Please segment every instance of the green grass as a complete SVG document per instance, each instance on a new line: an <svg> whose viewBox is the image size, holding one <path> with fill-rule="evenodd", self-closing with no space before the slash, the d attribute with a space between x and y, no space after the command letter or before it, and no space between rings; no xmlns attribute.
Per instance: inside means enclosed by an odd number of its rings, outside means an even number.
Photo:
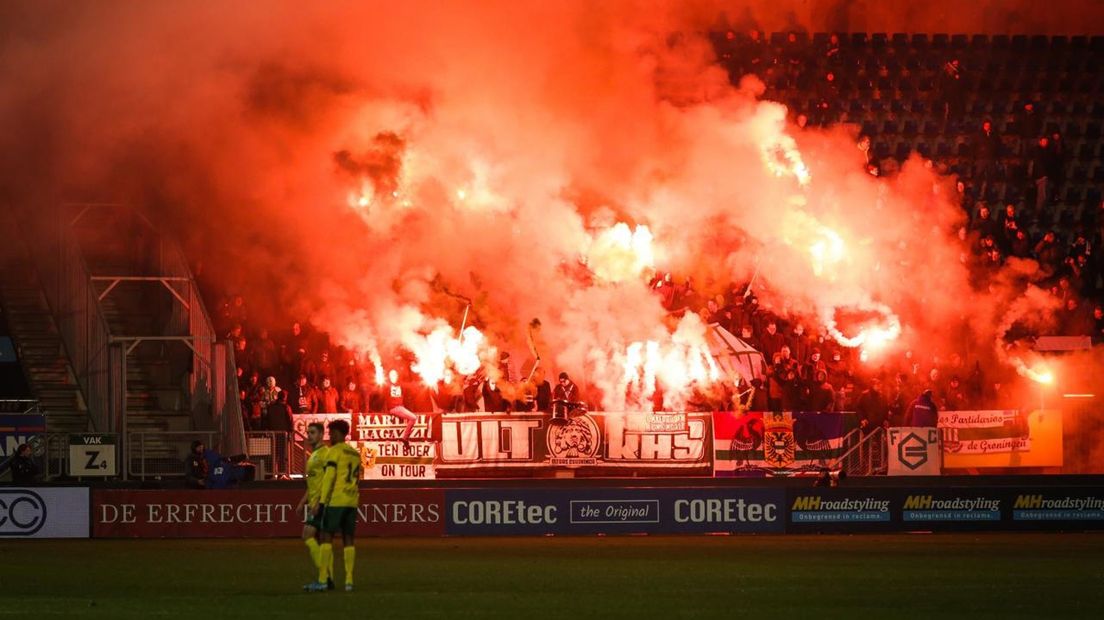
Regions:
<svg viewBox="0 0 1104 620"><path fill-rule="evenodd" d="M358 546L357 591L308 595L299 590L312 574L304 545L292 540L262 541L0 541L0 617L32 618L65 615L112 618L185 617L201 620L220 618L434 618L438 617L563 618L931 618L935 617L1006 618L1098 617L1104 602L1104 534L942 534L936 535L409 539L363 539Z"/></svg>

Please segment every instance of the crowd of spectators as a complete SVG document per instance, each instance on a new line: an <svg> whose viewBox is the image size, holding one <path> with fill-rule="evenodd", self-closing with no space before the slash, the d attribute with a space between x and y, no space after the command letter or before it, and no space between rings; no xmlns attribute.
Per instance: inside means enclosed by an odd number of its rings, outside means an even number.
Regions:
<svg viewBox="0 0 1104 620"><path fill-rule="evenodd" d="M891 176L913 152L931 159L940 172L957 176L956 198L968 224L957 232L974 286L980 289L1010 257L1037 260L1039 280L1062 306L1053 333L1104 339L1104 251L1104 207L1099 186L1104 182L1104 152L1099 123L1104 116L1099 67L1104 65L1104 43L1083 39L927 35L853 35L717 31L711 34L717 55L734 80L753 73L767 85L766 97L785 102L798 127L851 123L862 128L858 143L870 175ZM762 308L749 283L734 284L717 294L700 293L691 279L662 274L651 282L664 307L673 313L698 312L706 322L717 322L764 354L764 376L749 383L727 387L722 394L695 394L690 407L765 410L855 410L867 427L905 421L911 400L927 389L940 410L1008 406L1008 373L986 368L965 349L922 360L909 351L867 364L854 349L838 346L822 326L806 324L783 309ZM243 297L223 301L218 312L220 328L234 342L243 410L249 428L285 428L296 413L384 411L389 405L388 385L370 363L296 322L280 333L250 322ZM506 356L497 377L453 378L434 388L405 393L410 409L551 410L554 392L540 367L531 382L520 382ZM410 367L400 359L395 368Z"/></svg>

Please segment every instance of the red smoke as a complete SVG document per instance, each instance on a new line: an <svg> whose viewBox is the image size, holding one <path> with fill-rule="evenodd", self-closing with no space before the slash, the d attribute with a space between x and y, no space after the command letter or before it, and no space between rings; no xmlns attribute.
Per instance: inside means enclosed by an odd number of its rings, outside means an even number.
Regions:
<svg viewBox="0 0 1104 620"><path fill-rule="evenodd" d="M836 337L883 357L911 348L927 360L960 347L959 336L945 326L968 323L976 354L991 355L1008 290L973 292L960 259L962 213L949 198L952 183L915 158L891 181L866 174L853 127L798 131L780 104L757 99L763 88L752 78L733 88L702 33L717 18L717 4L560 2L446 3L270 3L260 6L169 2L7 7L1 102L6 190L19 205L46 205L73 198L122 199L145 206L185 237L205 269L277 316L307 316L341 343L373 358L401 347L413 352L423 368L468 365L473 354L490 366L502 349L529 356L526 327L535 316L542 321L540 353L549 369L570 371L601 391L607 409L642 405L623 402L630 358L654 342L661 358L690 367L703 331L696 318L671 321L646 283L649 269L693 275L700 289L713 294L758 272L763 302L814 324L829 325L839 312L875 314L866 342L841 327ZM455 338L467 300L472 303L469 320L487 339L475 352ZM666 385L674 403L681 385Z"/></svg>

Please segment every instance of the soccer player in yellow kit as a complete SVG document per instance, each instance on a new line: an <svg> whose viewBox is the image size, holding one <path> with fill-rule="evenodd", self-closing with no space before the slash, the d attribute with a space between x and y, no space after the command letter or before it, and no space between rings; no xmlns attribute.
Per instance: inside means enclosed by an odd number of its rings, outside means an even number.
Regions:
<svg viewBox="0 0 1104 620"><path fill-rule="evenodd" d="M328 568L333 556L332 540L335 533L341 532L342 536L346 591L353 591L353 572L355 561L354 535L359 503L359 481L361 470L361 458L359 452L344 442L349 430L349 423L342 420L336 420L327 424L332 445L327 449L323 480L319 502L326 509L316 513L321 515L321 538L318 582L308 587L309 591L325 591L327 587Z"/></svg>
<svg viewBox="0 0 1104 620"><path fill-rule="evenodd" d="M326 456L328 449L324 440L324 426L320 423L311 423L307 429L307 442L311 452L306 465L307 490L297 507L297 511L307 507L307 518L304 524L302 536L316 570L321 570L320 562L321 550L318 538L322 528L321 517L324 507L320 501ZM332 555L331 555L326 581L328 589L334 589Z"/></svg>

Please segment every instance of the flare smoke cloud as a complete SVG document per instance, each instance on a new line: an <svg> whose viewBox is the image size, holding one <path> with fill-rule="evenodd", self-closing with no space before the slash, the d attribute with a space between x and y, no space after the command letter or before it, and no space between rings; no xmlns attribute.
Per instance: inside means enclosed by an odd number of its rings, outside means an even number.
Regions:
<svg viewBox="0 0 1104 620"><path fill-rule="evenodd" d="M955 233L963 214L946 198L952 186L918 159L909 161L892 181L866 175L852 126L803 131L788 123L784 106L758 98L763 86L750 77L735 86L714 59L705 32L719 14L716 3L475 2L307 3L29 3L4 7L1 102L4 188L14 204L33 207L76 197L139 203L181 236L206 269L279 316L303 316L371 359L402 347L414 353L422 369L487 363L502 349L526 356L529 320L539 317L542 366L569 371L601 391L606 408L625 407L626 370L648 343L691 375L710 372L697 360L704 327L693 317L669 318L641 275L652 269L693 276L699 289L713 294L758 272L764 302L820 323L833 323L839 310L873 313L880 347L939 352L942 326L961 322L972 298ZM486 339L476 344L456 338L468 302L468 320ZM980 325L970 337L991 344L994 333ZM859 347L858 333L838 334Z"/></svg>

